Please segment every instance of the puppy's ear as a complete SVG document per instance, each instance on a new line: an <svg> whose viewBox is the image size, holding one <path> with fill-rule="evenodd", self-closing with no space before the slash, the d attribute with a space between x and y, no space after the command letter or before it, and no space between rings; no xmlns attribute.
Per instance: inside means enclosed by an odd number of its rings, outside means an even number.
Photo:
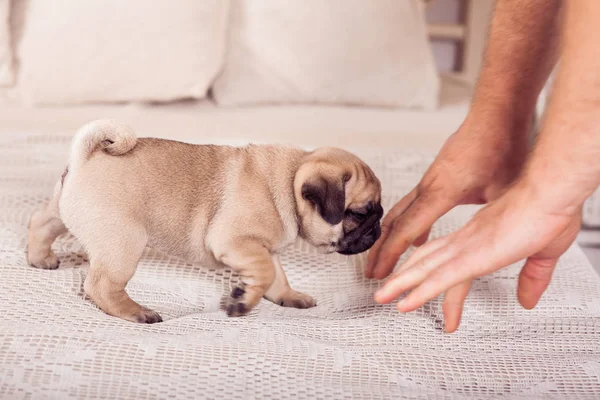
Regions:
<svg viewBox="0 0 600 400"><path fill-rule="evenodd" d="M317 210L323 219L330 224L335 225L341 222L344 216L345 210L345 194L343 181L331 181L324 178L321 178L316 180L304 183L302 187L302 197L306 200L310 201L316 206Z"/></svg>

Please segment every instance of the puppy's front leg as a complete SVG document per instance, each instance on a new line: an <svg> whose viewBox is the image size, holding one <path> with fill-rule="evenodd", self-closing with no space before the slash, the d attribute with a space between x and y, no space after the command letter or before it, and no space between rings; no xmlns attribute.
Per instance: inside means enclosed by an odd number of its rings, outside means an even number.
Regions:
<svg viewBox="0 0 600 400"><path fill-rule="evenodd" d="M230 267L240 275L241 283L233 289L226 303L226 311L229 316L239 316L247 314L260 300L271 285L275 276L275 268L268 250L260 243L255 240L249 239L235 241L219 258L219 261Z"/></svg>
<svg viewBox="0 0 600 400"><path fill-rule="evenodd" d="M310 308L316 306L316 301L310 296L304 293L295 290L291 288L288 282L284 271L277 255L273 255L272 258L275 269L275 279L265 294L265 297L272 302L284 307L305 308Z"/></svg>

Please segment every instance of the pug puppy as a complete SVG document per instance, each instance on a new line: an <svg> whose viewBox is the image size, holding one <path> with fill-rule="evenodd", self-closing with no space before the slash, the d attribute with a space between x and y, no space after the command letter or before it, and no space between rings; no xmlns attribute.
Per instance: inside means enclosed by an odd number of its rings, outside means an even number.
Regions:
<svg viewBox="0 0 600 400"><path fill-rule="evenodd" d="M229 267L240 275L240 284L233 289L227 300L226 311L229 316L240 316L248 313L263 297L284 307L308 308L316 305L314 298L290 288L277 254L300 237L325 253L357 254L368 250L381 235L380 220L383 214L380 182L370 168L356 156L341 149L325 148L310 152L285 147L252 145L242 148L208 145L193 145L175 141L150 138L137 139L130 128L112 120L98 120L83 126L74 137L68 166L55 186L54 195L45 209L34 213L29 224L27 259L33 267L55 270L60 262L50 248L57 237L68 230L81 242L89 257L90 269L84 283L85 293L107 314L140 323L162 322L160 314L133 301L124 290L134 273L146 245L205 265Z"/></svg>

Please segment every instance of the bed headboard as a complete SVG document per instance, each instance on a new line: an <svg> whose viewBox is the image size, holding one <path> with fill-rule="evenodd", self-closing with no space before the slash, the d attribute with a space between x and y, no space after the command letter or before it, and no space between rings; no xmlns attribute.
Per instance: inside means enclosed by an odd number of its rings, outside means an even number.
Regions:
<svg viewBox="0 0 600 400"><path fill-rule="evenodd" d="M487 31L494 5L495 0L455 0L451 2L460 7L459 16L459 21L451 23L428 23L428 28L431 41L451 41L456 43L456 67L452 74L473 84L477 78L481 63L487 35ZM431 7L433 3L448 2L452 0L425 0L425 7Z"/></svg>

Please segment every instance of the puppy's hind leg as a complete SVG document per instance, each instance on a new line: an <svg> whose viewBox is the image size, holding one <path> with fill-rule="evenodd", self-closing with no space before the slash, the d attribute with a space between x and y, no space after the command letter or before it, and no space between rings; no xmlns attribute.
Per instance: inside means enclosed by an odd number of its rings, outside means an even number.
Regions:
<svg viewBox="0 0 600 400"><path fill-rule="evenodd" d="M121 220L119 228L116 232L106 232L100 240L96 239L93 243L87 243L90 260L90 269L84 283L84 291L100 309L110 315L134 322L143 323L151 323L162 322L162 318L157 312L142 306L131 299L125 290L126 285L135 272L138 263L147 242L147 236L144 228L133 222Z"/></svg>
<svg viewBox="0 0 600 400"><path fill-rule="evenodd" d="M57 257L51 249L51 247L56 238L67 231L65 226L60 218L58 204L62 185L60 181L55 185L54 194L47 206L42 210L35 211L29 223L27 251L27 262L34 267L44 269L56 269L59 265L59 261Z"/></svg>

